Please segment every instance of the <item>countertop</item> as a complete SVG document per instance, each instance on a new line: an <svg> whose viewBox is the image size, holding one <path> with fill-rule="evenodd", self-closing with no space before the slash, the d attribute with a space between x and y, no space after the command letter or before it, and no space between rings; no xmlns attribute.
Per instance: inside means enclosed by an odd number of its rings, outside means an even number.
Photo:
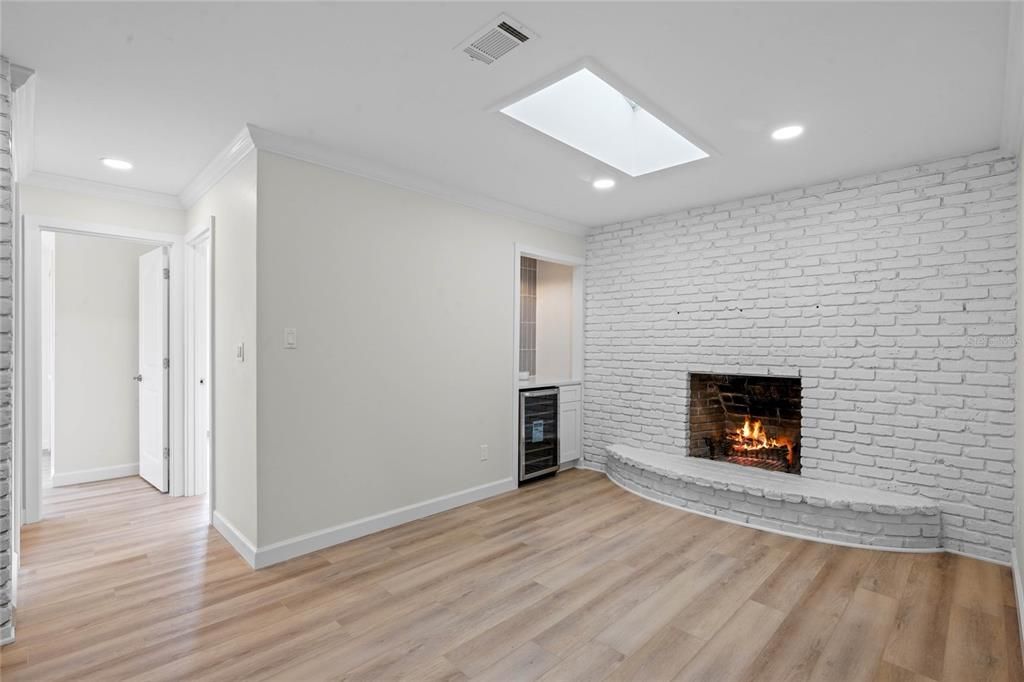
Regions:
<svg viewBox="0 0 1024 682"><path fill-rule="evenodd" d="M557 387L582 384L582 380L576 379L554 378L537 377L526 380L520 380L518 383L518 390L551 387Z"/></svg>

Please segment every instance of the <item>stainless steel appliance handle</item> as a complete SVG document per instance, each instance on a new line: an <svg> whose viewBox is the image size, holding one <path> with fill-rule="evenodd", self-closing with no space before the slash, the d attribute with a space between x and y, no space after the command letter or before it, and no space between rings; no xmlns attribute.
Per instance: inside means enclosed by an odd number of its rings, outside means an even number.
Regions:
<svg viewBox="0 0 1024 682"><path fill-rule="evenodd" d="M556 395L558 392L558 388L551 388L542 390L521 392L521 396L530 398L535 397L539 397L552 395Z"/></svg>

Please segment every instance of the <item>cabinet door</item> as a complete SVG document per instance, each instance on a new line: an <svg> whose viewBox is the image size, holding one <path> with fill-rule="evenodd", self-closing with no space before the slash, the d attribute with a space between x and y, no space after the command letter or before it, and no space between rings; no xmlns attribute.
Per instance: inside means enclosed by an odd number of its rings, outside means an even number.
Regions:
<svg viewBox="0 0 1024 682"><path fill-rule="evenodd" d="M580 458L581 445L580 441L581 407L582 403L577 401L560 404L559 415L559 464Z"/></svg>

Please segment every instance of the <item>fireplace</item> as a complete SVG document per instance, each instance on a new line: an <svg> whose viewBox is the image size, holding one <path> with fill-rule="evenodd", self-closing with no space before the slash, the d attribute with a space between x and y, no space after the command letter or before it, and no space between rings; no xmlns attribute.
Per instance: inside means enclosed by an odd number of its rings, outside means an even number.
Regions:
<svg viewBox="0 0 1024 682"><path fill-rule="evenodd" d="M689 413L690 437L690 455L775 471L800 474L801 383L799 378L691 373Z"/></svg>

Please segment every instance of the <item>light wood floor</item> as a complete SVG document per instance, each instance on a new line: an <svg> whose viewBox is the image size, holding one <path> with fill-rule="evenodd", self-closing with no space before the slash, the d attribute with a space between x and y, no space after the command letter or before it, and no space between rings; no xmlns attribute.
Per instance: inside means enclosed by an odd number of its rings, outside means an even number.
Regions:
<svg viewBox="0 0 1024 682"><path fill-rule="evenodd" d="M25 529L22 604L17 614L17 642L2 651L2 679L313 679L666 680L793 680L990 681L1023 679L1011 577L1007 568L950 555L899 554L840 548L759 532L667 508L632 496L594 472L572 471L512 493L406 525L253 573L216 532L208 529L203 500L162 497L137 478L49 490L46 497L47 520Z"/></svg>

